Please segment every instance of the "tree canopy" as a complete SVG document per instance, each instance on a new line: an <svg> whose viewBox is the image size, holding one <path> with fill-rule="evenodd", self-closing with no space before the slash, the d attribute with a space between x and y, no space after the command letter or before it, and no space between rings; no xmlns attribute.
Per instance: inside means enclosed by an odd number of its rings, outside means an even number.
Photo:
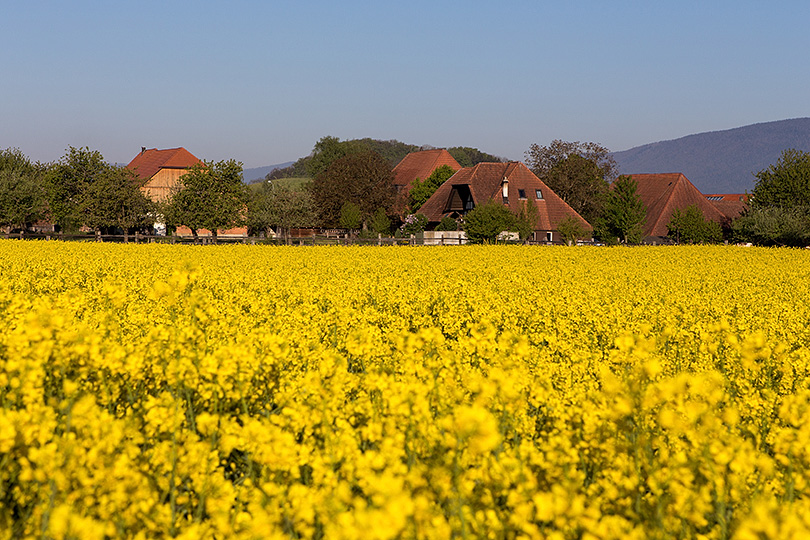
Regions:
<svg viewBox="0 0 810 540"><path fill-rule="evenodd" d="M312 195L322 224L326 226L335 226L339 223L341 207L348 201L360 207L364 222L374 215L378 208L389 209L393 203L396 193L393 182L394 178L391 165L381 156L373 152L361 152L350 154L336 160L326 169L313 179L311 186Z"/></svg>
<svg viewBox="0 0 810 540"><path fill-rule="evenodd" d="M291 228L314 227L317 222L317 215L312 197L307 189L295 189L282 185L278 182L264 181L258 186L250 186L254 189L249 190L247 220L248 227L253 234L260 232L267 233L274 228L279 235L286 235Z"/></svg>
<svg viewBox="0 0 810 540"><path fill-rule="evenodd" d="M147 224L149 214L153 208L151 203L140 190L144 182L133 173L125 168L107 164L99 151L82 148L70 147L60 161L50 166L45 176L49 210L53 221L64 230L76 230L83 225L91 227L97 231L116 227L126 230Z"/></svg>
<svg viewBox="0 0 810 540"><path fill-rule="evenodd" d="M610 183L616 178L617 166L609 150L598 143L587 142L554 140L549 146L531 145L525 156L527 166L559 196L588 222L594 223L602 214Z"/></svg>
<svg viewBox="0 0 810 540"><path fill-rule="evenodd" d="M805 152L794 149L786 149L778 161L755 175L758 179L751 197L751 205L756 208L771 207L789 208L800 207L810 207L810 153Z"/></svg>
<svg viewBox="0 0 810 540"><path fill-rule="evenodd" d="M38 164L34 164L17 149L0 150L0 227L8 229L19 227L23 230L44 216L46 208L46 194L43 179L44 167Z"/></svg>
<svg viewBox="0 0 810 540"><path fill-rule="evenodd" d="M570 154L553 166L543 178L544 182L573 209L588 222L594 222L602 213L609 188L608 182L604 179L603 172L594 161L585 158L577 154Z"/></svg>
<svg viewBox="0 0 810 540"><path fill-rule="evenodd" d="M613 243L617 237L625 243L634 244L640 243L642 239L644 223L646 218L646 210L644 205L637 193L637 183L629 176L620 176L614 183L608 194L603 214L596 222L596 236L605 241Z"/></svg>
<svg viewBox="0 0 810 540"><path fill-rule="evenodd" d="M226 161L198 163L189 168L187 173L179 178L177 190L172 196L166 208L166 219L172 225L183 225L189 227L196 238L198 229L208 229L216 240L217 230L241 225L247 201L246 187L242 181L242 164L232 159Z"/></svg>

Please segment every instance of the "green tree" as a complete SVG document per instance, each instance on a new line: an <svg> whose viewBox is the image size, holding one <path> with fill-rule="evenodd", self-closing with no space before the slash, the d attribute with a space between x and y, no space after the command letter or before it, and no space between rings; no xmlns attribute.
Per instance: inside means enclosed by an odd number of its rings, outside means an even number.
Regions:
<svg viewBox="0 0 810 540"><path fill-rule="evenodd" d="M527 167L588 222L593 223L601 216L610 184L616 177L617 165L610 152L607 148L597 143L587 142L554 140L549 146L531 145L525 155Z"/></svg>
<svg viewBox="0 0 810 540"><path fill-rule="evenodd" d="M188 172L179 178L177 189L170 199L165 211L167 221L173 225L184 225L190 228L196 240L199 229L208 229L216 243L218 230L237 226L242 223L247 201L246 187L242 181L242 163L232 160L194 164Z"/></svg>
<svg viewBox="0 0 810 540"><path fill-rule="evenodd" d="M444 182L454 175L456 171L451 167L447 165L442 165L435 170L428 178L423 181L417 178L414 182L409 193L409 204L412 212L416 212Z"/></svg>
<svg viewBox="0 0 810 540"><path fill-rule="evenodd" d="M101 175L106 173L108 166L100 152L86 148L76 148L71 146L60 161L50 166L46 174L47 197L51 217L62 230L77 231L84 223L83 211L89 207L86 198L88 194L88 187L94 183Z"/></svg>
<svg viewBox="0 0 810 540"><path fill-rule="evenodd" d="M358 229L362 223L363 219L363 215L360 206L350 201L346 201L341 207L339 224L341 228L352 230Z"/></svg>
<svg viewBox="0 0 810 540"><path fill-rule="evenodd" d="M596 235L601 239L610 243L616 238L621 238L624 243L631 244L641 243L646 215L646 210L644 205L637 193L637 183L629 176L620 176L614 183L608 195L603 214L601 218L597 220Z"/></svg>
<svg viewBox="0 0 810 540"><path fill-rule="evenodd" d="M29 159L18 150L9 148L5 150L0 150L0 228L5 228L8 232L11 228L18 227L24 230L38 220L44 217L46 209L46 198L45 187L43 182L44 168L38 164L32 164Z"/></svg>
<svg viewBox="0 0 810 540"><path fill-rule="evenodd" d="M519 235L521 241L526 241L537 228L539 220L539 211L534 201L526 200L521 203L515 219L514 226Z"/></svg>
<svg viewBox="0 0 810 540"><path fill-rule="evenodd" d="M470 212L465 215L464 222L464 230L468 238L472 241L478 243L494 243L501 232L505 231L514 230L515 226L516 216L504 205L494 200L491 200L483 205L477 205Z"/></svg>
<svg viewBox="0 0 810 540"><path fill-rule="evenodd" d="M341 141L337 137L327 136L322 138L316 143L310 158L306 164L306 168L307 172L310 177L316 177L321 173L327 170L333 162L348 155L359 153L367 151L365 147L356 141L351 140L347 141Z"/></svg>
<svg viewBox="0 0 810 540"><path fill-rule="evenodd" d="M311 194L305 189L295 189L282 185L277 182L265 181L249 190L247 209L247 223L252 235L259 232L267 234L274 228L279 235L288 237L290 228L314 227L317 222L317 216Z"/></svg>
<svg viewBox="0 0 810 540"><path fill-rule="evenodd" d="M557 227L557 230L562 237L564 242L570 245L574 244L578 240L584 237L587 233L586 229L582 227L581 222L572 216L568 216L560 222Z"/></svg>
<svg viewBox="0 0 810 540"><path fill-rule="evenodd" d="M368 225L370 230L375 234L386 236L390 236L391 230L391 221L384 208L378 208L370 220Z"/></svg>
<svg viewBox="0 0 810 540"><path fill-rule="evenodd" d="M393 204L396 192L393 182L394 178L391 165L378 154L371 152L362 152L347 155L333 162L328 168L313 179L310 189L322 224L326 226L335 226L339 221L341 207L347 202L351 202L360 208L363 222L367 221L378 208L389 209Z"/></svg>
<svg viewBox="0 0 810 540"><path fill-rule="evenodd" d="M803 207L810 208L810 153L804 152L794 149L786 149L776 163L756 174L757 182L750 199L752 207L757 208L773 207L788 208Z"/></svg>
<svg viewBox="0 0 810 540"><path fill-rule="evenodd" d="M695 205L691 205L684 209L676 209L667 225L669 236L676 239L678 243L688 243L692 244L707 243L716 243L722 241L722 231L721 226L717 223L706 219L702 211Z"/></svg>
<svg viewBox="0 0 810 540"><path fill-rule="evenodd" d="M453 218L449 216L444 216L440 222L436 227L435 231L459 231L459 225L457 221Z"/></svg>
<svg viewBox="0 0 810 540"><path fill-rule="evenodd" d="M142 192L140 188L145 184L145 180L139 179L135 173L124 167L108 166L97 174L93 181L85 185L80 208L84 224L98 231L122 228L127 242L130 229L148 226L152 221L150 217L154 210L154 205Z"/></svg>
<svg viewBox="0 0 810 540"><path fill-rule="evenodd" d="M588 142L583 143L578 141L573 142L558 140L553 140L549 146L540 146L533 143L525 154L527 166L542 180L552 169L571 155L577 155L594 163L601 172L601 177L611 183L617 176L618 167L609 150L598 143Z"/></svg>

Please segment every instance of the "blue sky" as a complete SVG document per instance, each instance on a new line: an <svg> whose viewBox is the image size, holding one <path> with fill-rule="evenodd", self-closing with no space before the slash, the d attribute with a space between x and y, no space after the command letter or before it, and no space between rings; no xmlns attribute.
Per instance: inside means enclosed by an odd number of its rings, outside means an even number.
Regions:
<svg viewBox="0 0 810 540"><path fill-rule="evenodd" d="M108 161L127 163L143 146L163 148L182 146L204 160L236 159L253 168L306 156L320 137L395 139L412 144L474 147L509 159L522 159L531 143L547 144L556 139L600 142L616 152L647 143L760 122L810 116L810 71L808 67L810 2L688 1L568 1L423 1L397 2L247 1L216 2L2 1L0 7L0 148L16 147L36 161L57 161L69 145L100 150Z"/></svg>

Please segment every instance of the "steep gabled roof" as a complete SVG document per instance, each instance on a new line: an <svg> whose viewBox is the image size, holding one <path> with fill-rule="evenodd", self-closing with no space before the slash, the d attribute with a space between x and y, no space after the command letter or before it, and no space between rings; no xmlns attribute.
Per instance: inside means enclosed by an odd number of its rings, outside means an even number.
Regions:
<svg viewBox="0 0 810 540"><path fill-rule="evenodd" d="M127 166L128 169L135 171L139 178L144 179L151 179L159 170L167 168L172 169L184 169L202 162L183 147L176 148L160 150L156 149L143 149Z"/></svg>
<svg viewBox="0 0 810 540"><path fill-rule="evenodd" d="M522 163L517 162L507 163L480 163L472 167L461 169L440 187L421 208L420 212L427 216L430 222L437 222L450 212L446 212L454 186L468 186L475 205L483 205L492 199L502 201L502 186L505 179L508 184L508 207L516 214L524 202L534 202L538 209L539 218L535 230L556 230L559 223L567 217L575 217L587 231L593 230L591 225L580 216ZM522 189L526 199L521 199L519 194ZM542 198L537 198L537 189L541 192Z"/></svg>
<svg viewBox="0 0 810 540"><path fill-rule="evenodd" d="M664 174L636 174L630 175L637 183L637 192L646 207L646 221L644 233L644 237L651 236L664 237L668 235L667 226L675 209L683 210L692 205L696 205L702 212L706 219L720 223L725 222L725 217L682 173L666 173Z"/></svg>
<svg viewBox="0 0 810 540"><path fill-rule="evenodd" d="M402 160L393 170L395 176L394 185L404 186L410 189L414 180L419 179L424 180L430 176L435 170L443 165L447 165L457 172L461 167L449 152L444 149L434 149L409 153Z"/></svg>

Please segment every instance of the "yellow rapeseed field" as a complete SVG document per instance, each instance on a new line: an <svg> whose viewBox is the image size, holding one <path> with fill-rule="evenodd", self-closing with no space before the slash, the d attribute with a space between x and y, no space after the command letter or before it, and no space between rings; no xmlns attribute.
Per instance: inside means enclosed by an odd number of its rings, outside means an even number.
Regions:
<svg viewBox="0 0 810 540"><path fill-rule="evenodd" d="M697 538L810 538L810 251L727 247L584 248L515 246L295 248L291 247L127 245L0 241L0 538L199 538L240 539L549 538L556 539Z"/></svg>

